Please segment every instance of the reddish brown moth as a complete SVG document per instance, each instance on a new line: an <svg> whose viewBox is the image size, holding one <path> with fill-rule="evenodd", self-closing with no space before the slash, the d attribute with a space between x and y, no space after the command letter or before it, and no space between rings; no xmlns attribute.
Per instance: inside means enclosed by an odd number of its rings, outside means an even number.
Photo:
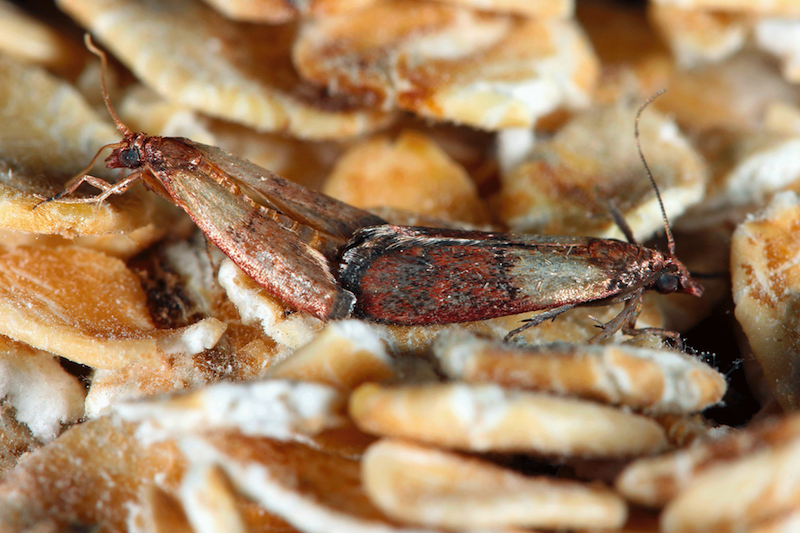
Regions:
<svg viewBox="0 0 800 533"><path fill-rule="evenodd" d="M546 310L507 335L506 339L576 306L589 306L625 302L623 311L603 327L594 340L606 338L620 330L633 334L644 291L653 289L661 293L677 292L700 296L704 290L692 280L687 269L676 257L674 241L660 195L639 145L638 124L640 113L660 92L646 101L638 111L635 121L635 138L646 172L652 183L663 215L668 242L668 252L664 253L635 244L632 233L620 215L615 218L630 242L586 237L520 235L385 225L360 229L341 255L339 278L342 286L356 295L355 316L383 323L411 325L474 321L538 310Z"/></svg>
<svg viewBox="0 0 800 533"><path fill-rule="evenodd" d="M103 75L101 84L106 105L124 139L119 142L102 147L84 172L75 177L62 192L42 202L59 200L71 194L84 182L102 190L98 196L61 200L71 202L97 203L114 194L121 194L139 180L150 190L182 208L211 241L257 283L270 293L290 305L324 320L349 316L355 300L354 295L337 284L332 271L337 251L359 227L386 223L376 216L299 185L215 147L199 144L187 139L152 136L133 132L122 123L112 108ZM129 169L134 172L114 185L87 174L102 151L109 148L113 149L106 161L107 167ZM87 35L87 47L102 58L104 73L107 67L106 55L94 46Z"/></svg>

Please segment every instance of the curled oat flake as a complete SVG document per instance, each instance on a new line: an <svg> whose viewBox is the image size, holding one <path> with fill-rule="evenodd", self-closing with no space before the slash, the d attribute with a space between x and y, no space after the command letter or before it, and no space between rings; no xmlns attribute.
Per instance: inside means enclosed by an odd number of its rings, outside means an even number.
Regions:
<svg viewBox="0 0 800 533"><path fill-rule="evenodd" d="M711 367L682 353L668 350L651 350L620 345L592 346L557 344L529 350L479 339L459 332L439 337L433 348L445 374L452 379L481 383L492 382L508 387L531 389L587 398L642 410L650 414L685 413L701 410L720 401L726 390L725 378Z"/></svg>
<svg viewBox="0 0 800 533"><path fill-rule="evenodd" d="M587 401L524 391L508 390L495 385L473 385L461 383L429 383L418 385L383 386L375 384L362 385L350 397L349 412L358 427L368 433L386 436L411 439L465 451L530 453L548 456L617 457L656 453L667 448L666 437L661 427L651 419Z"/></svg>

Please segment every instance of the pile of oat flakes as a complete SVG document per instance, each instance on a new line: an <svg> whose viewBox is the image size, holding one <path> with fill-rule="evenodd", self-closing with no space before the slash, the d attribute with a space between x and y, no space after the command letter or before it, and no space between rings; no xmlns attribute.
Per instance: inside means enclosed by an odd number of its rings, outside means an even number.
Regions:
<svg viewBox="0 0 800 533"><path fill-rule="evenodd" d="M0 531L374 532L571 530L578 531L753 532L794 531L800 528L800 419L791 414L800 400L800 112L800 5L792 0L653 0L637 3L603 0L465 0L71 0L0 2ZM206 241L183 212L138 186L101 204L40 203L87 165L99 147L120 139L100 98L100 63L83 46L84 31L109 52L111 102L130 129L211 144L399 224L623 238L608 211L620 209L641 243L663 234L662 216L634 145L633 116L643 101L661 87L668 91L641 115L641 145L663 196L682 260L706 288L704 297L647 295L637 326L689 332L684 353L655 335L617 336L603 346L586 343L622 306L577 308L525 332L511 344L499 341L528 314L455 325L387 326L349 319L325 324L268 295ZM91 174L112 181L119 176L97 164ZM693 342L714 353L697 354Z"/></svg>

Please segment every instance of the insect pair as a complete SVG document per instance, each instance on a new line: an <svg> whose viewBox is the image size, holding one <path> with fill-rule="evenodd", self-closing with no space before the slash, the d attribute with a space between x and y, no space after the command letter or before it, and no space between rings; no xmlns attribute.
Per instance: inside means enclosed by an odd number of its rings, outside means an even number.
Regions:
<svg viewBox="0 0 800 533"><path fill-rule="evenodd" d="M605 325L596 339L606 338L620 330L633 334L644 291L653 289L663 293L681 292L697 296L703 293L675 254L675 246L660 195L639 146L638 123L642 110L657 94L640 108L635 120L636 145L661 207L669 245L667 254L635 244L632 233L620 216L615 218L630 242L599 238L519 235L389 225L379 217L299 185L219 149L181 138L170 138L134 133L121 122L112 108L104 79L102 85L106 105L124 139L101 149L84 172L71 181L63 191L43 202L64 199L85 182L103 191L96 196L65 201L95 203L124 192L139 179L149 189L182 208L211 241L266 291L292 306L325 321L353 316L383 323L414 325L473 321L531 311L546 310L509 334L506 339L574 307L626 302L621 313ZM86 174L102 151L111 148L106 166L133 170L115 185ZM106 57L87 37L87 46L100 57L106 70Z"/></svg>

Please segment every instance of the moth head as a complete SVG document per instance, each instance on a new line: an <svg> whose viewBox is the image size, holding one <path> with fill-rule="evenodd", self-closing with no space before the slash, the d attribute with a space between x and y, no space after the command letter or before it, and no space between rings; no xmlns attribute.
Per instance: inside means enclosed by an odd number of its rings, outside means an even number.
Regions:
<svg viewBox="0 0 800 533"><path fill-rule="evenodd" d="M147 134L139 133L126 138L116 146L109 156L105 161L108 168L120 168L137 169L144 165L143 149Z"/></svg>
<svg viewBox="0 0 800 533"><path fill-rule="evenodd" d="M670 257L667 261L667 267L660 272L653 282L653 288L661 294L668 294L677 292L700 297L703 293L703 287L696 283L691 277L686 267L680 261Z"/></svg>

